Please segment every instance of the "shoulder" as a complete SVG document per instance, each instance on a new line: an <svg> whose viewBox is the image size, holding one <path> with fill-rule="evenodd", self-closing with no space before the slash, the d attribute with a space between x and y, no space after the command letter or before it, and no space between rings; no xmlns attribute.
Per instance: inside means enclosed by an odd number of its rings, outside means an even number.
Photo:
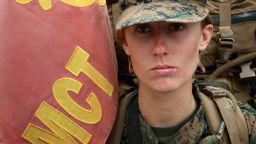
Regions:
<svg viewBox="0 0 256 144"><path fill-rule="evenodd" d="M245 102L239 102L237 103L241 110L244 114L254 116L255 118L256 112L256 111L252 106Z"/></svg>
<svg viewBox="0 0 256 144"><path fill-rule="evenodd" d="M238 102L238 106L239 106L245 118L247 124L249 136L249 142L252 143L256 143L256 111L252 106L247 103L243 102Z"/></svg>
<svg viewBox="0 0 256 144"><path fill-rule="evenodd" d="M215 128L216 123L211 123L212 120L216 121L214 116L213 118L213 113L211 110L217 109L217 111L219 111L220 118L222 117L225 122L226 123L235 124L242 129L245 128L248 130L249 138L249 143L256 143L256 111L252 106L245 102L238 102L231 92L228 91L224 89L217 87L212 89L209 89L208 91L204 91L202 92L206 95L200 97L206 111L206 117L208 117L208 125L209 123L211 128ZM238 104L236 105L240 108L235 110L234 111L233 113L232 110L226 111L226 104L230 104L229 103L232 104L228 107ZM230 117L229 112L236 114L235 115L237 119L235 123L231 122L229 118ZM203 89L206 87L204 87L199 90L207 90L207 89ZM222 95L215 95L213 94L224 94ZM218 112L214 114L218 115ZM208 99L204 97L209 97ZM242 112L236 112L238 111L236 110L240 111ZM229 101L233 101L231 103ZM208 103L213 103L211 104ZM210 106L212 105L213 107Z"/></svg>

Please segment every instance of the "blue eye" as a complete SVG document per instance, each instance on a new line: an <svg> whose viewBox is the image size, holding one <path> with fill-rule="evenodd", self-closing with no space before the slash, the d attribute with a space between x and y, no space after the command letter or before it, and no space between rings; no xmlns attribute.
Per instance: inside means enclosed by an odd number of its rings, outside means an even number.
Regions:
<svg viewBox="0 0 256 144"><path fill-rule="evenodd" d="M140 25L136 25L135 30L136 32L141 33L146 33L151 32L152 28L149 24L138 24Z"/></svg>
<svg viewBox="0 0 256 144"><path fill-rule="evenodd" d="M184 28L184 24L178 23L174 23L169 26L169 30L174 31L179 31L183 29Z"/></svg>

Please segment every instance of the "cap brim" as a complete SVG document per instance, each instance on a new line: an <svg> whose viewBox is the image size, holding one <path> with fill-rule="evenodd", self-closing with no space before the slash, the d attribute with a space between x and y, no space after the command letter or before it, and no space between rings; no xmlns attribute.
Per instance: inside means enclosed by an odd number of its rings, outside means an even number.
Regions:
<svg viewBox="0 0 256 144"><path fill-rule="evenodd" d="M141 4L134 6L132 6L125 10L120 17L118 21L116 26L116 30L122 29L136 24L139 24L151 22L171 22L190 23L197 22L201 21L207 17L209 11L206 7L195 2L174 2L163 1L159 2L151 2L147 4Z"/></svg>

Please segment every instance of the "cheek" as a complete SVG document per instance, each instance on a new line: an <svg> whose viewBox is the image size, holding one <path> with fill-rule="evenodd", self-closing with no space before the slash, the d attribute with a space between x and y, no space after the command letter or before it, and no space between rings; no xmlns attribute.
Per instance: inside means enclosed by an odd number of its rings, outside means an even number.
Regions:
<svg viewBox="0 0 256 144"><path fill-rule="evenodd" d="M135 71L140 69L146 67L147 63L147 61L148 61L143 52L137 51L131 51L131 55L130 56L132 64L133 67Z"/></svg>
<svg viewBox="0 0 256 144"><path fill-rule="evenodd" d="M199 51L198 46L198 42L194 40L187 40L189 41L184 41L178 45L177 49L177 53L181 55L185 55L182 57L186 58L193 57L196 55L198 55Z"/></svg>
<svg viewBox="0 0 256 144"><path fill-rule="evenodd" d="M196 69L195 68L199 61L199 56L198 41L194 39L195 40L189 39L191 40L182 41L184 42L179 45L178 44L177 50L178 48L177 53L178 57L176 58L180 60L180 64L184 66L185 67L192 69Z"/></svg>

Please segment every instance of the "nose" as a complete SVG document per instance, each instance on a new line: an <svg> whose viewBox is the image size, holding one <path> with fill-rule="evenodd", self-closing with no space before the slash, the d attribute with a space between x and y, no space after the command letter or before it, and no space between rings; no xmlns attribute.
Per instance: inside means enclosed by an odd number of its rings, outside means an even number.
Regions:
<svg viewBox="0 0 256 144"><path fill-rule="evenodd" d="M162 34L158 34L160 35L156 36L155 43L152 51L155 56L160 56L167 55L168 53L168 46L164 38L164 35Z"/></svg>

